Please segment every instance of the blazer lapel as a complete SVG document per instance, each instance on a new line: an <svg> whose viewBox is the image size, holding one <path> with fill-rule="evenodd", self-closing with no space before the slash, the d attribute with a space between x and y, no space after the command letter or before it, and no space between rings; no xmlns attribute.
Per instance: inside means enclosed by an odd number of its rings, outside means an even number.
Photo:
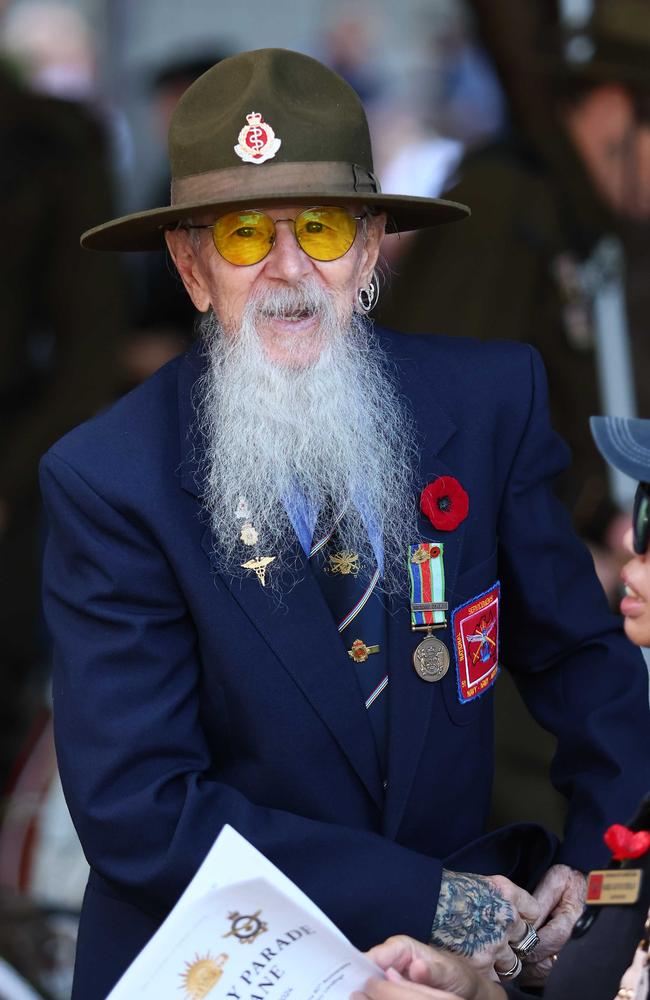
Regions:
<svg viewBox="0 0 650 1000"><path fill-rule="evenodd" d="M221 573L219 556L210 528L205 528L201 544L214 570L224 582L234 599L323 720L377 805L382 807L383 792L373 735L354 673L347 666L342 641L317 581L313 576L297 539L294 553L297 581L291 590L278 598L264 588L254 571L243 577L234 578ZM200 357L194 348L181 362L179 377L179 413L182 459L179 471L181 486L196 497L199 493L200 467L205 447L194 431L194 413L191 400L193 386L201 373Z"/></svg>

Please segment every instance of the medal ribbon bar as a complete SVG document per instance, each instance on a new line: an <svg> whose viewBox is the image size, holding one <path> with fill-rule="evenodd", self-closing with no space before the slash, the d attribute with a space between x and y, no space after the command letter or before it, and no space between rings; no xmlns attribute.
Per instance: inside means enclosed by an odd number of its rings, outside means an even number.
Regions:
<svg viewBox="0 0 650 1000"><path fill-rule="evenodd" d="M445 599L444 554L444 542L424 542L409 545L408 569L410 582L411 631L429 631L433 629L445 627L447 623L446 616L448 605Z"/></svg>

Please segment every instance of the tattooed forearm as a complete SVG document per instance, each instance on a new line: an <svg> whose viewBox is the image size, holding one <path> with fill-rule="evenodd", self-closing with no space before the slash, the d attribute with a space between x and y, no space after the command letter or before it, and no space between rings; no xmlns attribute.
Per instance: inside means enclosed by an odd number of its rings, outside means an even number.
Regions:
<svg viewBox="0 0 650 1000"><path fill-rule="evenodd" d="M508 926L515 919L512 905L504 899L489 881L476 875L443 870L438 906L431 932L431 944L441 947L464 956L469 957L502 939Z"/></svg>

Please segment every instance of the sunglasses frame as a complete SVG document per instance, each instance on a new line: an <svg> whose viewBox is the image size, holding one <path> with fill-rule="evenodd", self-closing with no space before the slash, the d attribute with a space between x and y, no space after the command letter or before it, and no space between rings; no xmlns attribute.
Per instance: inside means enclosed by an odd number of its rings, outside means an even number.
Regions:
<svg viewBox="0 0 650 1000"><path fill-rule="evenodd" d="M650 483L644 482L639 482L635 493L632 518L633 548L637 555L643 555L647 552L650 539Z"/></svg>
<svg viewBox="0 0 650 1000"><path fill-rule="evenodd" d="M370 213L364 210L361 215L355 215L342 206L338 205L316 205L302 209L295 218L282 218L274 220L265 212L259 209L245 209L241 211L256 212L270 219L274 227L274 234L267 251L260 259L249 264L237 264L224 257L219 248L214 237L215 224L220 220L216 219L212 223L204 224L179 224L174 228L183 230L202 229L209 229L213 231L213 244L222 259L236 267L250 267L260 263L267 258L274 246L276 239L275 228L279 222L293 222L294 237L298 246L310 259L319 263L329 263L343 258L350 250L354 244L358 231L358 222L368 217ZM325 208L335 208L348 214L357 224L352 242L346 251L338 256L327 260L322 260L312 256L303 248L295 234L295 222L307 212Z"/></svg>

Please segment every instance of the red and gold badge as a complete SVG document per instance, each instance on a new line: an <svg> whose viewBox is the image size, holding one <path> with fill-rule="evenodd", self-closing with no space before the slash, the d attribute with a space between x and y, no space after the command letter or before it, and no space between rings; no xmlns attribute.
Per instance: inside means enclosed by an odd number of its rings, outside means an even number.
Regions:
<svg viewBox="0 0 650 1000"><path fill-rule="evenodd" d="M457 670L458 694L460 702L467 702L484 693L495 681L499 671L498 657L499 651L499 611L500 585L498 580L490 589L455 609L452 615L452 628L454 639L454 648Z"/></svg>
<svg viewBox="0 0 650 1000"><path fill-rule="evenodd" d="M281 140L276 137L273 129L263 118L261 114L252 112L246 116L247 124L241 130L238 137L238 143L234 146L234 150L241 159L248 163L260 164L275 156L281 144Z"/></svg>
<svg viewBox="0 0 650 1000"><path fill-rule="evenodd" d="M380 651L380 646L375 644L369 646L359 639L353 641L351 648L348 651L348 655L357 663L361 663L367 661L369 655Z"/></svg>

